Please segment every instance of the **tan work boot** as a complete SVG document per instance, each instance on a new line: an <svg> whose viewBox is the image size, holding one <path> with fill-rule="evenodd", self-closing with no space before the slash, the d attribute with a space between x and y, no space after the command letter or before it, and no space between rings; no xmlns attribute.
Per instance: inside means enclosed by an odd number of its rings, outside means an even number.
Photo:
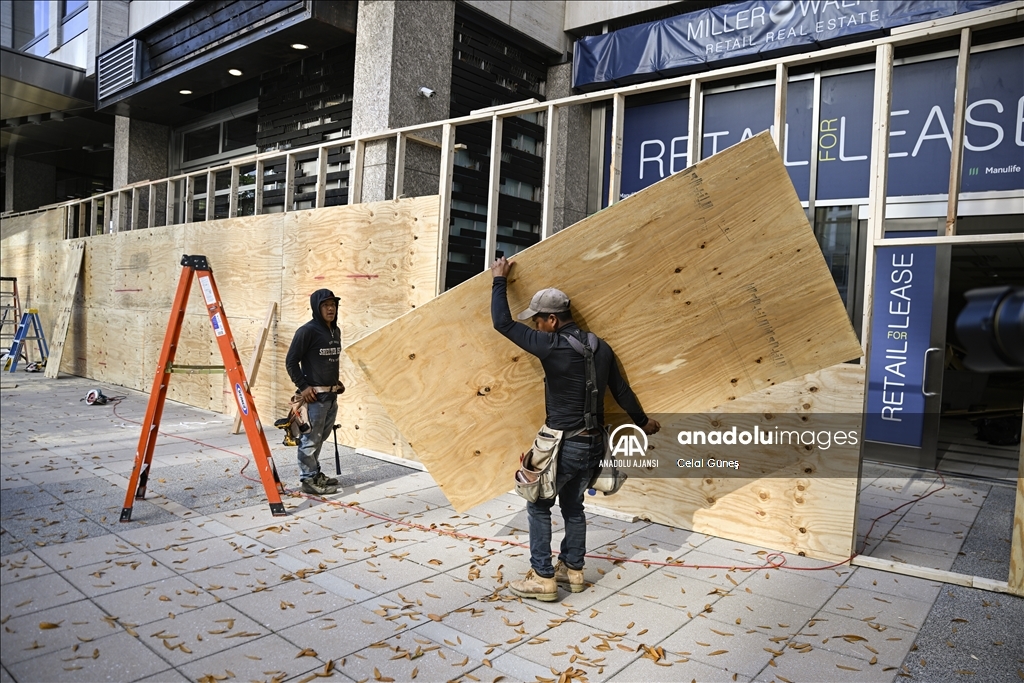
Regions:
<svg viewBox="0 0 1024 683"><path fill-rule="evenodd" d="M532 598L544 601L556 601L558 596L557 591L557 584L554 577L548 578L542 577L536 574L534 570L530 569L524 579L511 582L509 586L512 593L517 596L523 598Z"/></svg>
<svg viewBox="0 0 1024 683"><path fill-rule="evenodd" d="M562 561L558 561L555 567L555 571L554 578L557 583L564 584L568 584L571 592L576 593L582 592L585 588L584 573L582 569L578 570L572 569L565 565Z"/></svg>

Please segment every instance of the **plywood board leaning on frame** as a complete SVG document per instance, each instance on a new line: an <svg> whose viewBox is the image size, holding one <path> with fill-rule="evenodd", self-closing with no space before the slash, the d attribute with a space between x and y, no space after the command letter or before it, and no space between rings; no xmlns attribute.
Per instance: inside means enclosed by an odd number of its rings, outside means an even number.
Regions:
<svg viewBox="0 0 1024 683"><path fill-rule="evenodd" d="M46 378L57 378L58 376L69 326L71 319L84 256L85 241L75 241L68 244L67 265L65 271L65 286L58 304L58 316L54 329L49 348L50 353L45 372Z"/></svg>
<svg viewBox="0 0 1024 683"><path fill-rule="evenodd" d="M523 310L536 290L555 285L570 294L577 322L606 339L615 351L630 382L648 413L694 413L859 356L862 352L849 319L776 148L767 134L761 134L660 182L518 254L508 287L512 312ZM457 510L463 511L509 490L518 459L545 418L541 364L493 331L489 310L491 275L485 272L347 347L346 352L360 367L394 421Z"/></svg>

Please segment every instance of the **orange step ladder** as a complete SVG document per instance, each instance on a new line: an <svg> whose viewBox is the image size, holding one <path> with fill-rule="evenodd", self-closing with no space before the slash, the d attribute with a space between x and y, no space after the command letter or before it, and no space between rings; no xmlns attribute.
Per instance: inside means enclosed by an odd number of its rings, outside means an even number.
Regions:
<svg viewBox="0 0 1024 683"><path fill-rule="evenodd" d="M224 369L229 379L261 480L264 486L272 515L283 516L287 514L280 496L284 491L276 470L264 431L257 412L218 292L211 268L205 256L197 255L184 255L181 260L182 270L148 404L120 522L131 521L133 501L144 499L161 418L182 326L194 273L199 283L213 329L224 363Z"/></svg>

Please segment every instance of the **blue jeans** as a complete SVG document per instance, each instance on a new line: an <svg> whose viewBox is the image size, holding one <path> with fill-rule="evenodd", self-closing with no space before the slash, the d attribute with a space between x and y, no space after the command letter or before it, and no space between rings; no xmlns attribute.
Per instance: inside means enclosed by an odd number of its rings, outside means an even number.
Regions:
<svg viewBox="0 0 1024 683"><path fill-rule="evenodd" d="M337 413L337 395L332 393L318 394L317 400L307 405L308 416L311 428L309 432L300 435L299 439L297 456L300 469L300 480L310 479L320 472L319 456L323 443L328 440L332 432Z"/></svg>
<svg viewBox="0 0 1024 683"><path fill-rule="evenodd" d="M559 454L556 478L556 494L564 522L564 536L561 542L559 558L565 565L574 570L583 568L586 549L586 520L583 501L591 476L604 454L604 434L576 438L587 442L564 440ZM555 502L554 498L527 503L532 569L541 577L551 577L554 573L551 557L551 509Z"/></svg>

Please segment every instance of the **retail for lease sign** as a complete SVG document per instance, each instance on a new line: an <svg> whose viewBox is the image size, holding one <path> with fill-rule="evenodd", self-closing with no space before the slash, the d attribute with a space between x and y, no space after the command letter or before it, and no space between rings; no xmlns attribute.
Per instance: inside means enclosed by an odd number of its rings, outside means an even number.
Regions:
<svg viewBox="0 0 1024 683"><path fill-rule="evenodd" d="M787 129L783 158L800 200L807 201L812 153L817 167L816 198L824 200L865 200L868 195L872 121L874 73L871 69L822 77L818 120L813 122L812 81L790 82L787 100ZM956 59L947 58L900 65L894 68L889 148L889 196L943 195L948 191L951 156ZM963 164L962 189L965 193L1024 189L1024 45L975 53L970 58ZM627 106L624 122L622 196L628 196L691 164L687 156L688 132L688 101L683 99L640 106ZM771 127L775 88L764 86L704 95L702 159ZM610 136L610 122L606 142L606 161Z"/></svg>
<svg viewBox="0 0 1024 683"><path fill-rule="evenodd" d="M868 367L867 412L865 427L865 439L920 448L922 443L925 406L925 370L930 346L936 255L935 246L915 246L911 247L879 247L876 251L876 268L871 330L871 348ZM900 236L918 236L903 232Z"/></svg>

